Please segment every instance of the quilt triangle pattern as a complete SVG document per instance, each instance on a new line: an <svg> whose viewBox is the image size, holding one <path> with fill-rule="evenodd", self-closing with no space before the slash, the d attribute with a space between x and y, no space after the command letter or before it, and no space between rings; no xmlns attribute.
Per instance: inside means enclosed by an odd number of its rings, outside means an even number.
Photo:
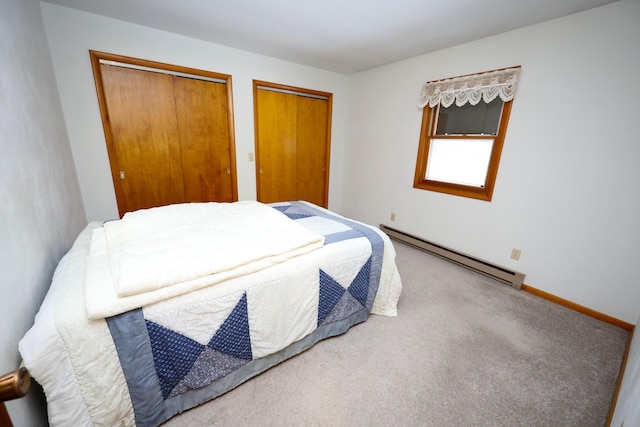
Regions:
<svg viewBox="0 0 640 427"><path fill-rule="evenodd" d="M182 335L148 320L145 320L150 340L154 362L159 379L163 397L165 399L169 396L174 388L191 369L193 365L205 347L196 341Z"/></svg>
<svg viewBox="0 0 640 427"><path fill-rule="evenodd" d="M323 321L319 326L329 324L344 319L357 312L364 308L349 292L345 292L343 295Z"/></svg>
<svg viewBox="0 0 640 427"><path fill-rule="evenodd" d="M216 350L222 353L230 355L240 359L251 360L252 356L251 343L247 307L247 296L245 292L234 309L209 342L208 347Z"/></svg>
<svg viewBox="0 0 640 427"><path fill-rule="evenodd" d="M317 325L320 326L329 315L346 291L342 285L321 269L320 268L319 276L320 274L318 317Z"/></svg>
<svg viewBox="0 0 640 427"><path fill-rule="evenodd" d="M319 326L337 321L345 318L366 306L371 268L372 260L370 256L346 290L341 284L321 269L319 273L320 278L318 316L317 326Z"/></svg>
<svg viewBox="0 0 640 427"><path fill-rule="evenodd" d="M314 215L294 205L289 205L285 206L274 206L273 208L281 212L293 220L310 217Z"/></svg>
<svg viewBox="0 0 640 427"><path fill-rule="evenodd" d="M173 389L168 397L170 398L179 395L188 391L197 389L206 386L250 361L238 358L222 353L210 348L205 347L191 369Z"/></svg>
<svg viewBox="0 0 640 427"><path fill-rule="evenodd" d="M348 289L349 293L363 306L366 305L369 287L370 273L371 272L372 258L370 257L360 270L350 285Z"/></svg>
<svg viewBox="0 0 640 427"><path fill-rule="evenodd" d="M150 340L155 368L157 373L163 398L165 399L176 396L186 391L205 386L251 360L252 355L247 306L247 296L245 291L231 313L213 336L207 345L203 345L192 339L147 319L145 321Z"/></svg>

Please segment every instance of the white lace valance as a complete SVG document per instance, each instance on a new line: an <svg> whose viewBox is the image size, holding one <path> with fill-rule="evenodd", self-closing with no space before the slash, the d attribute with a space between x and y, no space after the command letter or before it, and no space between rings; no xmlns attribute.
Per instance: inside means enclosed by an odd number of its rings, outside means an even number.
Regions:
<svg viewBox="0 0 640 427"><path fill-rule="evenodd" d="M454 101L458 107L467 104L476 105L483 99L485 103L489 103L499 96L503 102L513 100L521 68L518 67L446 79L425 83L421 93L419 105L422 109L427 105L432 108L439 104L446 108L452 105Z"/></svg>

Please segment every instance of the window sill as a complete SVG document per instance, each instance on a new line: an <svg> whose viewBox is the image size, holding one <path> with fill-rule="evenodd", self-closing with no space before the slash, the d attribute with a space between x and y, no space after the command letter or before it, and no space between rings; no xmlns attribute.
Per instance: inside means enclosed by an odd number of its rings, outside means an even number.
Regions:
<svg viewBox="0 0 640 427"><path fill-rule="evenodd" d="M421 180L414 182L413 188L453 195L485 201L492 201L492 196L493 188L481 188L466 186L458 184L446 183L437 181L425 180Z"/></svg>

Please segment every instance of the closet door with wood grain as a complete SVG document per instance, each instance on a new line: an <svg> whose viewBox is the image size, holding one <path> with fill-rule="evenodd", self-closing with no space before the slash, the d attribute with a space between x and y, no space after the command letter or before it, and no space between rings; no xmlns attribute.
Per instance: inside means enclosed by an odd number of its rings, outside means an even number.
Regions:
<svg viewBox="0 0 640 427"><path fill-rule="evenodd" d="M327 93L263 82L254 81L254 97L256 144L256 175L258 200L265 203L282 201L305 200L327 208L328 201L328 187L331 113L331 94Z"/></svg>
<svg viewBox="0 0 640 427"><path fill-rule="evenodd" d="M137 70L101 64L102 84L104 89L111 133L112 154L111 159L119 211L121 216L128 211L183 202L185 201L180 142L175 107L173 81L170 75Z"/></svg>
<svg viewBox="0 0 640 427"><path fill-rule="evenodd" d="M231 76L92 51L91 58L103 122L115 192L120 216L127 212L139 209L186 202L231 202L237 200L237 190L231 95Z"/></svg>
<svg viewBox="0 0 640 427"><path fill-rule="evenodd" d="M296 187L298 199L306 200L321 206L327 207L327 191L328 145L327 123L329 119L329 102L325 99L297 96L297 119L296 128L297 139L296 172Z"/></svg>
<svg viewBox="0 0 640 427"><path fill-rule="evenodd" d="M226 88L224 84L188 78L173 76L179 138L181 142L181 153L185 198L188 202L198 202L215 201L230 202L234 201L234 183L232 177L232 160L229 146L228 109L226 99Z"/></svg>
<svg viewBox="0 0 640 427"><path fill-rule="evenodd" d="M297 200L297 172L296 168L297 148L297 95L288 94L265 90L258 90L256 101L259 109L256 114L257 151L257 164L258 168L257 181L258 200L264 203Z"/></svg>

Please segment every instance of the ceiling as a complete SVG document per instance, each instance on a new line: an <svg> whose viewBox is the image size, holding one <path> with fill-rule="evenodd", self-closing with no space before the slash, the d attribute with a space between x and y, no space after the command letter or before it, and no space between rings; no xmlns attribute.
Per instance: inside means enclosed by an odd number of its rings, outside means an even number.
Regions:
<svg viewBox="0 0 640 427"><path fill-rule="evenodd" d="M344 74L349 74L427 53L611 3L617 0L224 0L43 0L46 2L175 33L255 53Z"/></svg>

